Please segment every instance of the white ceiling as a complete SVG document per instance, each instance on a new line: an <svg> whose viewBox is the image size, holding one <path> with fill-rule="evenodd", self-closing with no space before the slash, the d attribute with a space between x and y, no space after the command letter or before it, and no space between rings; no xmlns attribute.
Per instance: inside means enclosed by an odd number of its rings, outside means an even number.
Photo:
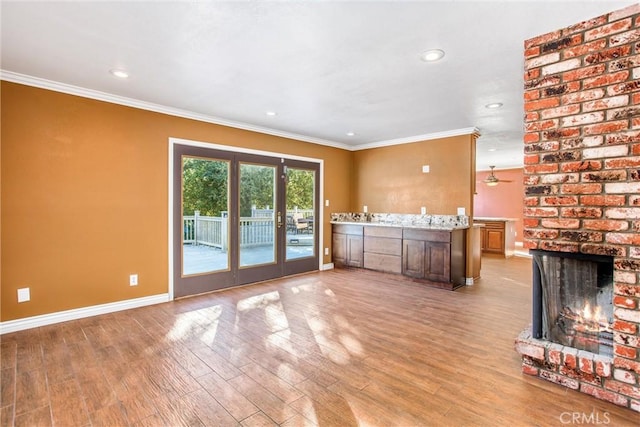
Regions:
<svg viewBox="0 0 640 427"><path fill-rule="evenodd" d="M522 167L523 105L523 41L630 5L638 1L297 1L269 1L59 2L1 1L1 78L78 93L86 88L121 102L231 125L351 149L425 139L425 135L445 135L479 130L477 169ZM421 52L438 47L447 53L442 61L430 65L420 60ZM108 73L113 67L128 70L131 78L121 81ZM486 103L503 102L500 110L485 109ZM277 111L277 116L266 116L266 111Z"/></svg>

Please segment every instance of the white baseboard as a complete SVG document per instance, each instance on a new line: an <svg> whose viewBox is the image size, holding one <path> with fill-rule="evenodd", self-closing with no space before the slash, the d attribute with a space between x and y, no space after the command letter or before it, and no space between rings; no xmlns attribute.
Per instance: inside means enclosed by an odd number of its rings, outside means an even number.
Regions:
<svg viewBox="0 0 640 427"><path fill-rule="evenodd" d="M334 269L334 263L327 263L322 266L322 269L323 271L326 270Z"/></svg>
<svg viewBox="0 0 640 427"><path fill-rule="evenodd" d="M0 334L10 333L37 327L104 314L140 307L162 303L169 301L169 295L166 293L151 296L104 304L86 307L30 317L26 318L7 321L0 323Z"/></svg>

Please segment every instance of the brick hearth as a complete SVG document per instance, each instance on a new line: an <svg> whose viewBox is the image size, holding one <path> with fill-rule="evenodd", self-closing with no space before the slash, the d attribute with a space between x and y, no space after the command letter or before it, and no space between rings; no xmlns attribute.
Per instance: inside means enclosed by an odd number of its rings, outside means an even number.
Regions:
<svg viewBox="0 0 640 427"><path fill-rule="evenodd" d="M529 331L524 331L516 340L516 348L523 356L523 372L542 378L640 412L640 59L640 4L525 41L525 186L524 245L530 249L614 256L614 343L612 358L532 338Z"/></svg>

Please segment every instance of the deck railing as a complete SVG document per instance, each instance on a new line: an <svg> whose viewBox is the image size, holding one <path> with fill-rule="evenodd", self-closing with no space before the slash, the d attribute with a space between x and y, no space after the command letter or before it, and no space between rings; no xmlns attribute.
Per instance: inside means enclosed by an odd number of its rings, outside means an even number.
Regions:
<svg viewBox="0 0 640 427"><path fill-rule="evenodd" d="M227 250L228 238L229 219L225 212L221 217L200 216L197 210L193 216L183 216L183 244L203 245L215 247ZM274 240L274 217L262 216L256 217L240 217L240 246L244 247L257 246L271 244ZM306 217L312 216L312 210L287 211L287 215L291 215L295 213L302 213Z"/></svg>

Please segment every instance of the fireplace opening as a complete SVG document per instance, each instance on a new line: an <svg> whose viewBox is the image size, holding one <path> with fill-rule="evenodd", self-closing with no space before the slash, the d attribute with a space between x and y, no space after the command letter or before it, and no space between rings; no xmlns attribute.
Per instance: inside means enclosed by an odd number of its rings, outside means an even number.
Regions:
<svg viewBox="0 0 640 427"><path fill-rule="evenodd" d="M613 257L606 256L536 250L531 250L533 261L533 316L532 333L533 337L601 355L613 356L613 335L611 326L613 322Z"/></svg>

